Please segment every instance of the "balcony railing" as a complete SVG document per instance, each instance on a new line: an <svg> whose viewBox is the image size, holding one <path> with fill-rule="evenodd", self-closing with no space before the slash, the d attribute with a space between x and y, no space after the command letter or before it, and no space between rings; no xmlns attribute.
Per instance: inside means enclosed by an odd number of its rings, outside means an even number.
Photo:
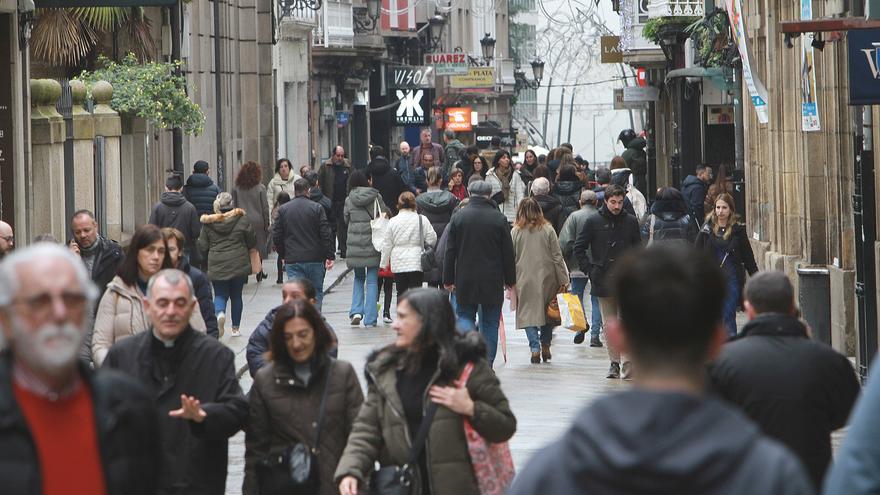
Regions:
<svg viewBox="0 0 880 495"><path fill-rule="evenodd" d="M704 0L649 0L648 4L649 18L668 17L679 17L704 16Z"/></svg>
<svg viewBox="0 0 880 495"><path fill-rule="evenodd" d="M315 25L321 10L316 11L307 7L302 3L291 0L279 0L277 3L277 17L281 20L290 20L301 23Z"/></svg>

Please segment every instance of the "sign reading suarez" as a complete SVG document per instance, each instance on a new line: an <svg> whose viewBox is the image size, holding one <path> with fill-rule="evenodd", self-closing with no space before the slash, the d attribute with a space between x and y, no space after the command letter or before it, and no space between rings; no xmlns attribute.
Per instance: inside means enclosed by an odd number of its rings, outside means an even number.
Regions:
<svg viewBox="0 0 880 495"><path fill-rule="evenodd" d="M425 54L424 63L427 66L433 66L437 75L445 76L450 75L466 75L468 72L468 61L465 53L457 52L455 53L431 53Z"/></svg>

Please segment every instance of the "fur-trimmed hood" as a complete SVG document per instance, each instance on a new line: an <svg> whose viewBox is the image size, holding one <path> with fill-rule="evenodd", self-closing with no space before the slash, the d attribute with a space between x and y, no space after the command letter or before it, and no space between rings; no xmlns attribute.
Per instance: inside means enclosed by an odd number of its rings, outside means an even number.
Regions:
<svg viewBox="0 0 880 495"><path fill-rule="evenodd" d="M240 208L235 208L231 210L223 213L209 214L202 215L200 218L201 223L206 224L210 224L223 222L229 219L246 215L246 211Z"/></svg>

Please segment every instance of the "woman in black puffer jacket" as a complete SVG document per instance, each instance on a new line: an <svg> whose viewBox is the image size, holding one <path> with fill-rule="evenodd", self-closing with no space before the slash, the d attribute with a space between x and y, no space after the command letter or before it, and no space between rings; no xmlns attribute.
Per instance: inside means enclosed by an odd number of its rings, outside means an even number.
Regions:
<svg viewBox="0 0 880 495"><path fill-rule="evenodd" d="M648 243L674 241L686 242L691 244L695 241L698 231L698 227L693 219L688 213L688 207L681 192L674 187L666 187L659 190L650 211L650 215L642 226L642 238Z"/></svg>
<svg viewBox="0 0 880 495"><path fill-rule="evenodd" d="M580 196L583 189L584 185L577 175L577 170L575 166L567 163L560 166L552 194L559 200L562 206L560 221L560 225L563 225L570 214L580 209Z"/></svg>

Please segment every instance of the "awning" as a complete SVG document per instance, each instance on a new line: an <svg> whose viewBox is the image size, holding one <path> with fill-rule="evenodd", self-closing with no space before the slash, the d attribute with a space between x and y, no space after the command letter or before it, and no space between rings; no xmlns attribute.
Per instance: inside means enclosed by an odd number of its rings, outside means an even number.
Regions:
<svg viewBox="0 0 880 495"><path fill-rule="evenodd" d="M83 7L118 7L163 6L172 6L177 4L179 0L34 0L35 8L60 8Z"/></svg>
<svg viewBox="0 0 880 495"><path fill-rule="evenodd" d="M667 83L672 79L684 77L693 77L709 79L717 88L723 91L728 91L734 89L735 85L728 82L724 75L723 69L715 67L708 68L700 67L688 67L690 68L676 69L668 72L664 81Z"/></svg>

